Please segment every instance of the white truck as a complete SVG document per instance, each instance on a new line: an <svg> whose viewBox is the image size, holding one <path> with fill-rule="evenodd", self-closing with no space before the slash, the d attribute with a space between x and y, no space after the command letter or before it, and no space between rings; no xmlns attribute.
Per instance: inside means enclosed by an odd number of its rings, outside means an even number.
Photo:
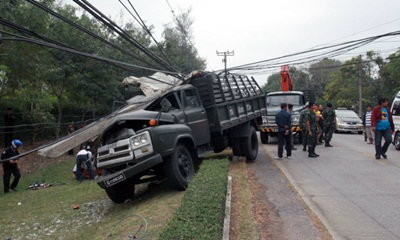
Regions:
<svg viewBox="0 0 400 240"><path fill-rule="evenodd" d="M395 126L394 137L394 142L393 140L394 145L397 150L400 150L400 91L399 91L394 98L392 105L391 110L393 117L393 121Z"/></svg>

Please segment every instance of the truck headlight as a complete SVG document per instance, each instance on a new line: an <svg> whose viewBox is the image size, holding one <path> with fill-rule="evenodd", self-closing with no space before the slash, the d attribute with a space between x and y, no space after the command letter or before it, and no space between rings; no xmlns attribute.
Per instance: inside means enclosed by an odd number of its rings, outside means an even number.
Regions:
<svg viewBox="0 0 400 240"><path fill-rule="evenodd" d="M131 146L136 158L139 158L149 154L153 153L153 149L150 135L148 131L145 131L145 132L138 134L132 137L131 138Z"/></svg>

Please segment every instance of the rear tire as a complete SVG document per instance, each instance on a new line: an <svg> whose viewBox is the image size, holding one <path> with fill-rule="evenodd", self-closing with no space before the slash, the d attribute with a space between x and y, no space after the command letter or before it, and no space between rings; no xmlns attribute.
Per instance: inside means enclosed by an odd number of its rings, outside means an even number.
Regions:
<svg viewBox="0 0 400 240"><path fill-rule="evenodd" d="M395 134L394 141L394 145L396 149L396 150L400 150L400 132L398 132Z"/></svg>
<svg viewBox="0 0 400 240"><path fill-rule="evenodd" d="M253 128L255 127L250 127L250 133L248 137L242 139L241 141L242 151L243 149L243 154L246 158L248 162L251 162L255 160L258 154L258 140L256 130Z"/></svg>
<svg viewBox="0 0 400 240"><path fill-rule="evenodd" d="M363 131L358 131L358 134L361 135L363 134Z"/></svg>
<svg viewBox="0 0 400 240"><path fill-rule="evenodd" d="M268 144L269 138L268 133L264 132L260 132L260 139L262 144Z"/></svg>
<svg viewBox="0 0 400 240"><path fill-rule="evenodd" d="M182 191L186 189L189 183L193 178L195 173L193 160L191 155L186 147L186 146L180 144L176 146L175 151L169 158L165 163L165 169L168 181L171 186L172 187L177 190Z"/></svg>
<svg viewBox="0 0 400 240"><path fill-rule="evenodd" d="M109 198L114 202L118 204L124 203L127 199L129 199L133 198L135 190L135 186L133 185L122 183L123 184L118 184L114 186L105 189L105 190Z"/></svg>

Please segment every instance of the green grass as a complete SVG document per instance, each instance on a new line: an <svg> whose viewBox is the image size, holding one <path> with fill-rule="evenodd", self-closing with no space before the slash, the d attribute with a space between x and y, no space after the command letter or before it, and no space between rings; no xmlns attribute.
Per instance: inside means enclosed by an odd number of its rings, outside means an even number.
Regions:
<svg viewBox="0 0 400 240"><path fill-rule="evenodd" d="M118 205L111 202L101 188L93 181L86 181L79 183L73 178L72 169L74 162L73 158L63 157L62 161L53 164L40 166L36 172L23 175L18 187L19 191L6 194L0 194L0 238L22 239L128 239L128 235L136 232L144 222L141 216L145 218L148 224L145 239L157 239L165 225L179 206L184 193L172 190L164 184L151 186L144 184L138 186L136 198L128 203ZM30 183L40 181L51 183L57 182L65 184L39 190L27 190ZM77 204L81 207L77 210L72 209L73 204ZM142 235L145 228L141 228L138 235Z"/></svg>
<svg viewBox="0 0 400 240"><path fill-rule="evenodd" d="M190 184L183 198L181 206L179 207L174 216L160 235L160 239L165 240L208 239L213 240L222 238L223 224L225 209L225 205L228 165L228 159L220 160L204 160L198 173L194 179Z"/></svg>

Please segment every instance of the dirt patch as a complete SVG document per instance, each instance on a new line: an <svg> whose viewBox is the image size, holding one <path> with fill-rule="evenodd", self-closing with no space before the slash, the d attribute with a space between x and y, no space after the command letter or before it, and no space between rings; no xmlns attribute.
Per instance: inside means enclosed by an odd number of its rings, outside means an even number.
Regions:
<svg viewBox="0 0 400 240"><path fill-rule="evenodd" d="M253 213L253 206L251 188L247 174L246 165L245 161L238 161L236 160L231 162L230 166L229 173L232 177L232 201L231 216L230 235L230 239L234 240L249 239L260 239L258 225Z"/></svg>

